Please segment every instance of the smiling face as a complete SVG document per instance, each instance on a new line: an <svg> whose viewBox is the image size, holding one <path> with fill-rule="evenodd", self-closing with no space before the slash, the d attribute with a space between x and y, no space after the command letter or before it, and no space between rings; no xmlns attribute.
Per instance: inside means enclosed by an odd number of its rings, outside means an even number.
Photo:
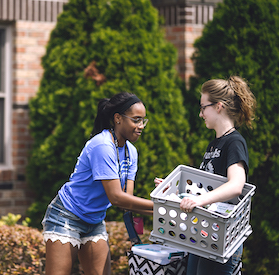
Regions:
<svg viewBox="0 0 279 275"><path fill-rule="evenodd" d="M201 109L199 115L200 117L204 119L206 126L209 129L215 129L217 121L218 121L218 113L216 109L216 105L218 105L214 103L209 101L209 97L208 93L202 93L200 103Z"/></svg>
<svg viewBox="0 0 279 275"><path fill-rule="evenodd" d="M116 114L115 115L115 131L119 144L119 146L124 146L125 141L128 140L131 142L134 142L138 140L144 127L142 120L143 119L145 118L146 114L146 110L142 102L139 102L134 104L126 111L124 115ZM140 119L138 124L136 119Z"/></svg>

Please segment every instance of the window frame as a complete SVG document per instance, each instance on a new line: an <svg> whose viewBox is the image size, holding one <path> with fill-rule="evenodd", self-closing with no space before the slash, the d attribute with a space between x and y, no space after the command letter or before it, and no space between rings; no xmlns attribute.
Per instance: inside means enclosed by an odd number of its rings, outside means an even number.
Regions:
<svg viewBox="0 0 279 275"><path fill-rule="evenodd" d="M4 85L0 87L0 98L4 98L4 137L3 135L4 151L3 162L0 162L0 169L8 169L12 168L12 160L11 156L12 146L12 48L13 50L12 41L12 26L8 25L0 24L0 29L2 33L2 30L4 34L3 55L3 59L0 60L4 64L0 64L0 68L3 78L2 80ZM1 91L2 87L3 87L3 91Z"/></svg>

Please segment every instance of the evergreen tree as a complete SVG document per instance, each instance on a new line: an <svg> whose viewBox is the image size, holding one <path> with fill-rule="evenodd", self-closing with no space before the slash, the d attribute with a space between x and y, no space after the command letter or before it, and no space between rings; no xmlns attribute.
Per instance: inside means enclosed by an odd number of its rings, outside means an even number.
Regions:
<svg viewBox="0 0 279 275"><path fill-rule="evenodd" d="M47 205L63 183L67 181L73 169L78 156L92 130L99 100L122 91L128 91L136 94L145 104L149 122L141 137L135 144L139 153L139 167L136 182L136 195L147 198L154 187L154 177L164 177L168 174L179 164L188 162L185 139L190 126L184 118L185 110L182 104L182 96L176 71L174 67L177 59L176 49L164 37L157 11L148 0L71 0L65 6L63 13L59 16L57 24L51 34L46 53L42 60L44 72L38 93L30 102L30 113L31 121L30 126L34 139L34 146L32 150L28 167L28 179L30 184L36 192L37 196L36 200L29 210L29 215L32 219L34 225L38 226ZM109 213L109 218L121 217L117 209L111 209Z"/></svg>
<svg viewBox="0 0 279 275"><path fill-rule="evenodd" d="M279 273L279 222L278 218L279 212L279 172L278 168L279 162L279 123L278 116L279 94L279 27L279 2L275 0L249 0L245 1L239 0L225 0L218 7L214 15L214 19L204 28L202 36L195 43L196 50L193 56L197 77L192 79L191 89L183 94L186 98L190 96L198 101L201 84L208 79L217 78L226 78L232 75L239 75L247 80L250 84L251 89L257 98L257 117L252 131L245 128L240 129L248 144L250 166L249 181L257 186L256 192L252 204L252 221L253 233L245 243L244 258L244 274L274 275ZM201 148L207 144L211 135L196 115L190 118L192 136L187 148L193 160L198 161ZM191 145L196 148L193 152Z"/></svg>

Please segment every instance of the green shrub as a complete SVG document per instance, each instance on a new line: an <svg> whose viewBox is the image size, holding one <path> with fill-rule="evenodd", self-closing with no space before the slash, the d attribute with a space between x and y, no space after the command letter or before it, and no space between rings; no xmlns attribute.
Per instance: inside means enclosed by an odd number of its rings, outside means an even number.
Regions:
<svg viewBox="0 0 279 275"><path fill-rule="evenodd" d="M38 93L30 102L30 127L34 140L34 146L30 158L27 170L27 177L30 185L37 195L35 203L31 206L27 215L32 219L32 226L38 227L48 204L62 185L68 180L80 152L91 132L96 114L98 101L102 98L111 96L122 91L129 91L134 93L145 103L149 122L141 137L135 144L139 153L139 167L137 177L135 194L147 198L154 187L153 181L156 176L164 177L168 174L179 164L188 162L185 139L189 130L188 121L184 119L185 111L176 70L177 52L173 45L164 38L164 33L160 25L158 10L154 8L149 0L70 0L58 18L57 25L51 34L46 53L42 60L44 71ZM85 77L84 70L90 65L92 61L96 61L96 66L100 73L106 77L106 81L101 85L90 78ZM112 208L108 213L108 218L122 220L122 212Z"/></svg>
<svg viewBox="0 0 279 275"><path fill-rule="evenodd" d="M3 225L7 225L11 226L17 224L17 222L21 219L21 215L19 214L16 215L11 213L7 213L9 214L6 216L2 216L0 220L0 226ZM26 217L25 220L22 221L22 225L27 226L28 226L31 221L29 217Z"/></svg>
<svg viewBox="0 0 279 275"><path fill-rule="evenodd" d="M0 220L0 226L3 225L9 225L7 226L15 225L21 217L20 213L19 215L18 213L17 215L10 213L9 212L7 216L2 216Z"/></svg>

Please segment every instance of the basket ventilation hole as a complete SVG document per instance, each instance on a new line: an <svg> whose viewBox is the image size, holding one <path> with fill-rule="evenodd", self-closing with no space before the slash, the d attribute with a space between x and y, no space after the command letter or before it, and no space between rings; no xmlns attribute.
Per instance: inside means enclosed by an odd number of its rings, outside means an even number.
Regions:
<svg viewBox="0 0 279 275"><path fill-rule="evenodd" d="M195 216L194 215L191 219L191 221L193 224L197 224L198 222L198 218Z"/></svg>
<svg viewBox="0 0 279 275"><path fill-rule="evenodd" d="M183 211L180 215L181 220L186 221L187 219L187 214L184 212Z"/></svg>
<svg viewBox="0 0 279 275"><path fill-rule="evenodd" d="M191 233L195 235L198 233L198 229L196 227L192 226L191 229Z"/></svg>
<svg viewBox="0 0 279 275"><path fill-rule="evenodd" d="M183 234L181 234L179 235L180 239L185 240L186 238L187 237Z"/></svg>
<svg viewBox="0 0 279 275"><path fill-rule="evenodd" d="M184 223L180 223L180 227L179 225L180 229L180 230L185 231L187 230L187 225Z"/></svg>
<svg viewBox="0 0 279 275"><path fill-rule="evenodd" d="M167 211L164 207L159 207L158 211L160 215L165 215Z"/></svg>
<svg viewBox="0 0 279 275"><path fill-rule="evenodd" d="M213 223L212 228L214 231L218 231L220 228L218 224L217 223Z"/></svg>
<svg viewBox="0 0 279 275"><path fill-rule="evenodd" d="M207 220L203 220L201 223L202 226L206 228L207 227L209 226L209 222Z"/></svg>
<svg viewBox="0 0 279 275"><path fill-rule="evenodd" d="M175 218L177 217L177 212L174 210L170 210L169 213L170 217Z"/></svg>
<svg viewBox="0 0 279 275"><path fill-rule="evenodd" d="M208 245L206 241L202 240L201 241L200 243L201 247L206 248Z"/></svg>
<svg viewBox="0 0 279 275"><path fill-rule="evenodd" d="M208 191L212 191L213 189L213 187L211 186L207 186Z"/></svg>
<svg viewBox="0 0 279 275"><path fill-rule="evenodd" d="M166 186L163 190L162 192L164 193L172 186L172 182Z"/></svg>
<svg viewBox="0 0 279 275"><path fill-rule="evenodd" d="M198 241L193 237L190 237L190 241L194 244Z"/></svg>
<svg viewBox="0 0 279 275"><path fill-rule="evenodd" d="M215 244L213 244L212 243L211 248L216 251L217 249L218 251L218 246Z"/></svg>
<svg viewBox="0 0 279 275"><path fill-rule="evenodd" d="M201 183L197 183L197 187L199 188L203 188L203 184Z"/></svg>

